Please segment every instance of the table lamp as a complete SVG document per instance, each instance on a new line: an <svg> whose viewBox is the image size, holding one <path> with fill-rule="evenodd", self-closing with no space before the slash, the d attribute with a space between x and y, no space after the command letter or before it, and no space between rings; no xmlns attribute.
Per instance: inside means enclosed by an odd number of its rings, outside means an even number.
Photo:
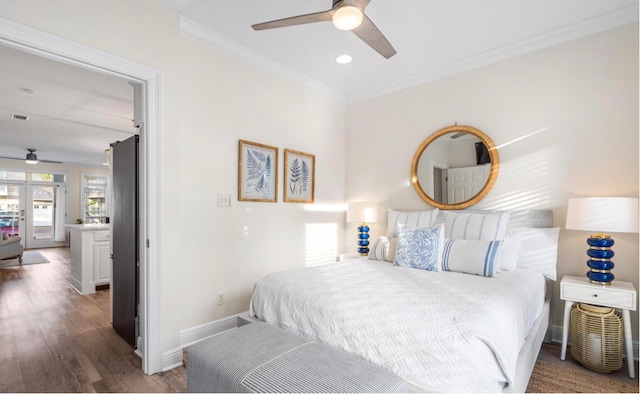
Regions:
<svg viewBox="0 0 640 394"><path fill-rule="evenodd" d="M613 272L614 264L611 259L614 255L612 248L614 240L608 235L603 232L638 233L638 199L622 197L589 197L585 198L569 198L565 229L599 232L587 238L589 260L586 262L589 269L587 276L593 284L610 285L614 278Z"/></svg>
<svg viewBox="0 0 640 394"><path fill-rule="evenodd" d="M367 256L369 251L369 227L366 223L373 223L377 222L378 216L378 204L373 202L350 202L347 206L347 222L355 222L362 223L358 227L358 253L362 256Z"/></svg>

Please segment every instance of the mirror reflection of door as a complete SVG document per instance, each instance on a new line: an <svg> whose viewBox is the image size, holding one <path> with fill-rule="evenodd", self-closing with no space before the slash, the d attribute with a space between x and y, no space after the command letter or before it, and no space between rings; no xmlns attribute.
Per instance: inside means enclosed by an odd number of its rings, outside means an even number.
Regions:
<svg viewBox="0 0 640 394"><path fill-rule="evenodd" d="M471 126L464 126L455 124L436 131L427 137L418 147L413 157L411 165L411 183L421 199L433 206L442 209L464 209L477 203L489 192L496 181L499 170L499 158L497 149L492 140L484 132Z"/></svg>
<svg viewBox="0 0 640 394"><path fill-rule="evenodd" d="M483 144L479 138L469 133L447 133L428 145L419 161L418 176L420 185L426 188L425 192L436 201L447 204L455 204L469 200L481 191L488 179L490 165L478 164L476 149L476 143Z"/></svg>
<svg viewBox="0 0 640 394"><path fill-rule="evenodd" d="M449 204L454 204L463 202L468 200L479 193L487 182L490 167L487 165L479 165L477 166L452 168L447 171L447 182L448 198L441 200L435 200L445 202Z"/></svg>
<svg viewBox="0 0 640 394"><path fill-rule="evenodd" d="M433 168L434 190L434 198L436 201L440 201L444 202L448 201L447 196L448 192L447 183L447 169L434 166Z"/></svg>

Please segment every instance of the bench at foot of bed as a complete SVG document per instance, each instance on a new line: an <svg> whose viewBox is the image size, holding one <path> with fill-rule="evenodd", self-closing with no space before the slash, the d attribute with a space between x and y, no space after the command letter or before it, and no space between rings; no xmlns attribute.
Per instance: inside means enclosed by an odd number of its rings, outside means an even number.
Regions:
<svg viewBox="0 0 640 394"><path fill-rule="evenodd" d="M186 348L187 382L188 392L375 392L406 392L406 384L400 377L358 357L310 339L288 332L266 323L256 322L217 335L197 343Z"/></svg>

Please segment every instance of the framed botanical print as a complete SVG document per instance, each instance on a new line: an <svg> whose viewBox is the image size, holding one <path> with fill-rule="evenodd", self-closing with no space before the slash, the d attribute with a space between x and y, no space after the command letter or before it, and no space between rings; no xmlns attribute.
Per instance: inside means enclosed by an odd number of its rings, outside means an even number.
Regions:
<svg viewBox="0 0 640 394"><path fill-rule="evenodd" d="M239 140L238 177L238 201L277 202L278 168L278 148L244 140Z"/></svg>
<svg viewBox="0 0 640 394"><path fill-rule="evenodd" d="M307 203L314 203L315 175L315 155L289 149L284 149L284 156L285 165L284 176L284 183L283 187L284 193L284 202Z"/></svg>

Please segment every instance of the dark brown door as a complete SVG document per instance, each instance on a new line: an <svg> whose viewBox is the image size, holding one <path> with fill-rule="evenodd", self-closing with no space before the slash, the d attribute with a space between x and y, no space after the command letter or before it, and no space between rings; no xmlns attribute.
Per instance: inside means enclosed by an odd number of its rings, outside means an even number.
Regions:
<svg viewBox="0 0 640 394"><path fill-rule="evenodd" d="M116 332L135 348L137 335L137 324L139 296L139 255L138 251L139 239L138 200L138 135L124 141L112 143L113 218L111 222L112 234L112 277L113 325Z"/></svg>

